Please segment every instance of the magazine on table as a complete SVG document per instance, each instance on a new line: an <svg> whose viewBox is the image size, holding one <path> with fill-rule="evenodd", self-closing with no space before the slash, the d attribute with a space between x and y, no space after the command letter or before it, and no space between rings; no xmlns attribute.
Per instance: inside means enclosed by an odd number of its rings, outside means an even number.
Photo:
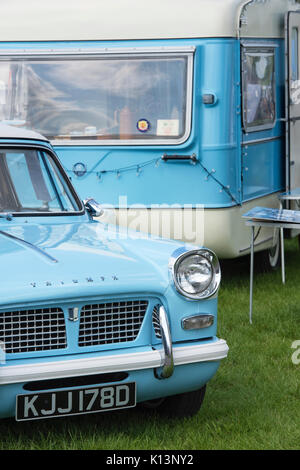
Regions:
<svg viewBox="0 0 300 470"><path fill-rule="evenodd" d="M300 223L300 211L289 210L285 209L277 209L262 207L255 207L241 217L253 220L269 222L297 223Z"/></svg>

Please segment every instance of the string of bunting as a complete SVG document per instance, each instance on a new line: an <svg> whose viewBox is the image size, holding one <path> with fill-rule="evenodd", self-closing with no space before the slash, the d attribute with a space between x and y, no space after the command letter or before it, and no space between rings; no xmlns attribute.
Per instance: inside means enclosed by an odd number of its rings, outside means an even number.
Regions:
<svg viewBox="0 0 300 470"><path fill-rule="evenodd" d="M139 176L143 168L150 165L154 163L157 168L161 161L161 157L157 157L139 164L135 164L119 168L97 171L90 170L85 173L88 174L96 174L97 178L101 182L104 174L115 174L117 178L121 178L120 177L122 173L135 170L137 176ZM192 164L196 165L199 164L206 174L206 181L210 177L219 185L224 192L226 192L233 202L240 206L240 204L233 195L230 190L228 186L226 186L219 180L214 176L215 170L209 171L198 159Z"/></svg>
<svg viewBox="0 0 300 470"><path fill-rule="evenodd" d="M207 175L206 179L208 179L208 177L211 177L214 181L218 183L219 187L220 185L223 191L224 190L229 196L232 200L234 202L238 205L242 205L238 202L229 189L229 188L230 187L226 186L215 177L213 173L215 173L215 169L210 172L198 159L198 162Z"/></svg>
<svg viewBox="0 0 300 470"><path fill-rule="evenodd" d="M117 178L121 177L121 173L128 172L126 171L136 170L136 174L138 177L143 168L154 163L156 167L158 167L161 159L159 156L159 158L155 158L137 165L136 164L116 169L107 170L103 170L96 172L95 172L99 180L101 181L102 177L103 174L112 173L116 174Z"/></svg>

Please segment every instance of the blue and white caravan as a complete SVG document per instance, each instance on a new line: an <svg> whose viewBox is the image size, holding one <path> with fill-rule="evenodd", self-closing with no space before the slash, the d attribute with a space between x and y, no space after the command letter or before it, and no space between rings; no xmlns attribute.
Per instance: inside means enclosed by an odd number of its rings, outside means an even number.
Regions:
<svg viewBox="0 0 300 470"><path fill-rule="evenodd" d="M240 215L256 206L278 207L278 192L299 185L300 173L300 154L296 155L300 125L298 97L299 69L299 37L300 17L297 4L291 0L163 0L153 0L147 4L134 0L97 1L93 0L65 2L25 2L13 0L1 7L0 28L0 119L6 123L35 130L49 138L81 197L92 196L103 204L113 204L117 223L147 232L208 246L223 258L235 258L250 251L250 235ZM271 249L274 241L270 231L261 230L256 239L256 250Z"/></svg>

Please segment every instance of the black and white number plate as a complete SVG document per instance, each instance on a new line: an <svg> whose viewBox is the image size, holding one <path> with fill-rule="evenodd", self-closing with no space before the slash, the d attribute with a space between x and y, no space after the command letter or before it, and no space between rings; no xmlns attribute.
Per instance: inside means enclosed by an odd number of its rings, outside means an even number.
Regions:
<svg viewBox="0 0 300 470"><path fill-rule="evenodd" d="M136 406L136 385L133 381L132 383L97 386L89 388L47 392L39 392L34 394L20 395L16 396L16 420L21 421L28 420L80 414L92 413L132 407Z"/></svg>

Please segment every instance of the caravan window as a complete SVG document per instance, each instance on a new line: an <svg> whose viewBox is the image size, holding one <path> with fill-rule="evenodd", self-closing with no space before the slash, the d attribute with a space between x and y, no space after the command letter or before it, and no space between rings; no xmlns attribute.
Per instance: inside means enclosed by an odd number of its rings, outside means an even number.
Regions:
<svg viewBox="0 0 300 470"><path fill-rule="evenodd" d="M264 48L260 49L248 47L244 48L243 59L243 121L244 129L246 132L272 128L275 123L275 57L274 48Z"/></svg>
<svg viewBox="0 0 300 470"><path fill-rule="evenodd" d="M192 53L154 54L143 55L125 54L77 55L42 57L19 57L0 60L0 120L35 130L52 140L81 141L109 140L116 143L120 141L154 143L161 141L177 143L186 139L189 133L191 110Z"/></svg>

